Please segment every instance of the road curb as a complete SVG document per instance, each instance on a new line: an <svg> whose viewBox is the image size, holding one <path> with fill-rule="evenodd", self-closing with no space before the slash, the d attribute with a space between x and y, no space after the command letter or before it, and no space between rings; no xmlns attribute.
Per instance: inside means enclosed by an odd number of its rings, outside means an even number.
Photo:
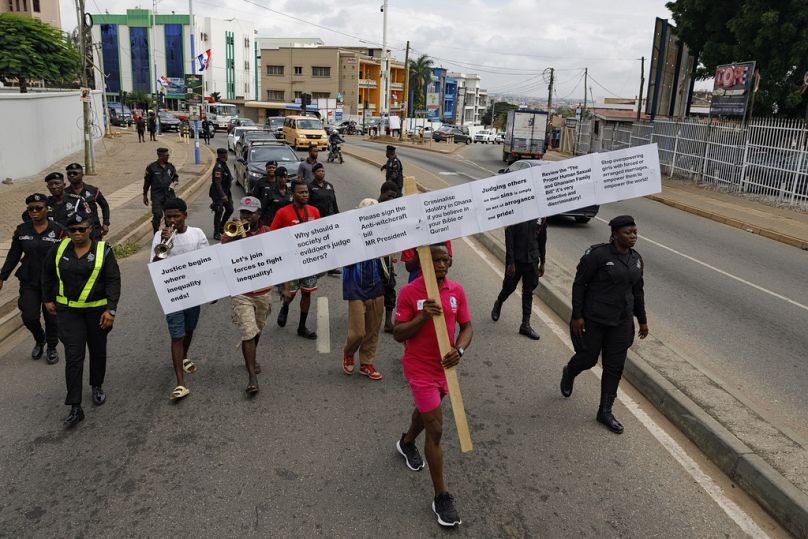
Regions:
<svg viewBox="0 0 808 539"><path fill-rule="evenodd" d="M469 146L466 144L454 144L454 147L450 151L445 151L404 143L399 143L400 145L396 148L408 148L442 154L443 155L450 155L455 153L465 146ZM396 145L397 142L370 140L372 139L362 139L363 141L381 145Z"/></svg>
<svg viewBox="0 0 808 539"><path fill-rule="evenodd" d="M624 371L625 378L636 388L730 478L740 486L786 528L797 537L808 537L808 495L801 491L714 418L648 364L640 354L630 349ZM562 319L567 320L571 318L572 307L566 296L545 277L540 282L535 294ZM497 259L505 263L505 246L491 234L487 232L474 235Z"/></svg>
<svg viewBox="0 0 808 539"><path fill-rule="evenodd" d="M808 495L800 490L697 404L647 363L642 354L629 349L623 376L680 430L716 465L773 516L776 520L797 537L808 537ZM534 293L557 315L566 321L571 318L572 308L567 293L554 284L549 276L544 276ZM505 258L505 246L488 231L474 236L488 251L504 264ZM378 162L366 157L350 154L357 159L375 166L381 166ZM662 347L670 353L676 354L657 339L655 349ZM420 191L428 191L420 182L418 186Z"/></svg>
<svg viewBox="0 0 808 539"><path fill-rule="evenodd" d="M808 250L808 241L773 230L764 228L714 212L710 212L699 208L666 198L664 195L647 195L646 198L698 216L755 234L804 250Z"/></svg>

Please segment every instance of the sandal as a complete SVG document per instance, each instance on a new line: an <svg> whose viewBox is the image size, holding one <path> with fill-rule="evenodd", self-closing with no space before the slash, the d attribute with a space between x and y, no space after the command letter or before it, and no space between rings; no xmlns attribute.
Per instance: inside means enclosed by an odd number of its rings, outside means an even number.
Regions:
<svg viewBox="0 0 808 539"><path fill-rule="evenodd" d="M196 366L190 359L186 358L182 360L182 367L184 372L189 374L192 373L196 372Z"/></svg>
<svg viewBox="0 0 808 539"><path fill-rule="evenodd" d="M249 384L246 388L245 392L249 395L254 395L258 393L259 392L259 388L257 383L253 383L255 384Z"/></svg>
<svg viewBox="0 0 808 539"><path fill-rule="evenodd" d="M178 386L171 392L170 399L174 401L181 399L189 395L190 391L184 386Z"/></svg>

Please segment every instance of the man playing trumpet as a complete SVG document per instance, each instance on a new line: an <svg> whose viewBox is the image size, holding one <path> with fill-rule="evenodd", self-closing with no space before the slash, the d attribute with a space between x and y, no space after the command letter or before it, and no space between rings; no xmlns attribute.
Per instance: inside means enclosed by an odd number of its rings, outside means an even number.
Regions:
<svg viewBox="0 0 808 539"><path fill-rule="evenodd" d="M177 197L166 201L163 207L166 228L156 232L152 242L153 262L206 247L210 244L201 228L186 226L187 206L184 200ZM192 373L196 371L196 365L187 357L194 331L200 317L200 307L197 306L165 315L171 340L171 353L177 384L169 397L175 401L183 398L189 394L184 377L184 373Z"/></svg>
<svg viewBox="0 0 808 539"><path fill-rule="evenodd" d="M241 347L249 379L246 391L248 395L255 395L259 390L257 375L262 370L256 359L257 347L261 334L271 310L271 287L261 289L231 297L232 313L232 321L238 328L241 335ZM270 228L261 223L261 203L256 197L248 196L241 199L239 207L240 221L230 221L224 225L224 234L221 238L222 244L263 233L269 232Z"/></svg>

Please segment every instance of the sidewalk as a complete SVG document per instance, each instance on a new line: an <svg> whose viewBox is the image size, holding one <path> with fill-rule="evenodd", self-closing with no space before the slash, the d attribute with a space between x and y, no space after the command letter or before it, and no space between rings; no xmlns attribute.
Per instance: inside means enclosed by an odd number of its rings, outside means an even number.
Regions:
<svg viewBox="0 0 808 539"><path fill-rule="evenodd" d="M408 148L421 150L444 154L453 154L461 148L467 146L464 144L457 144L445 142L436 142L431 139L422 139L422 142L414 142L418 139L410 139L406 138L402 140L392 137L384 136L372 137L363 137L362 140L386 146L388 144L403 148Z"/></svg>
<svg viewBox="0 0 808 539"><path fill-rule="evenodd" d="M756 500L795 536L808 538L808 449L760 416L652 334L630 349L624 374L625 378L690 439L728 476ZM694 186L671 185L672 181L666 180L660 201L670 205L679 204L684 211L702 212L711 219L743 222L780 237L801 233L792 228L797 223L806 228L807 216L770 207L732 195L710 191ZM569 296L574 275L553 261L551 257L548 271L541 280L535 294L562 319L568 320L572 314ZM496 258L504 263L505 253L504 230L498 229L474 236ZM417 178L420 191L428 191L448 187L444 180L403 160L406 170ZM350 147L343 153L379 167L383 155L364 148ZM732 411L733 418L726 417L728 409ZM551 154L552 161L561 156Z"/></svg>

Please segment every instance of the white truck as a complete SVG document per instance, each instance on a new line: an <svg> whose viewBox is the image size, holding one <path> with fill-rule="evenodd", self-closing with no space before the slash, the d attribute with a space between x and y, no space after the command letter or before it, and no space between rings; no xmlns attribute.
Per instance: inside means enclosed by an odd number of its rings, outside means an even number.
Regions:
<svg viewBox="0 0 808 539"><path fill-rule="evenodd" d="M220 130L226 131L231 120L238 116L237 108L236 105L216 102L212 103L204 103L204 110L207 120L214 124L217 131Z"/></svg>
<svg viewBox="0 0 808 539"><path fill-rule="evenodd" d="M503 162L511 163L520 159L541 159L545 153L546 131L548 120L548 113L542 111L523 109L508 111L506 130L504 134L503 151Z"/></svg>

